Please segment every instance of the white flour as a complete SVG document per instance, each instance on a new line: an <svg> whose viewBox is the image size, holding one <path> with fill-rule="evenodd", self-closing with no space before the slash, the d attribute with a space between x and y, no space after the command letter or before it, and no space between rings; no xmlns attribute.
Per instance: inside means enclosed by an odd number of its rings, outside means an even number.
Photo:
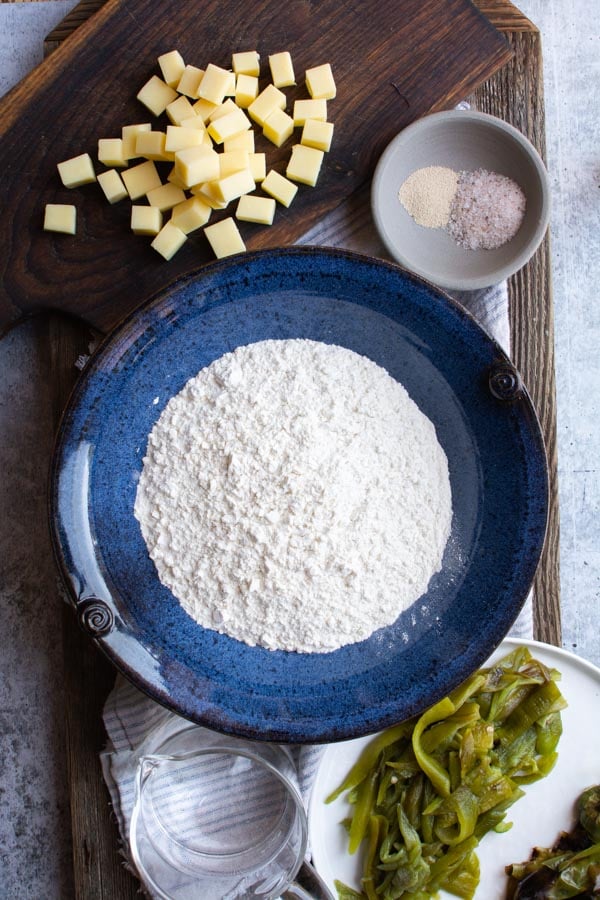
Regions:
<svg viewBox="0 0 600 900"><path fill-rule="evenodd" d="M350 350L307 340L257 342L221 357L194 377L167 405L150 434L134 510L160 579L198 623L253 645L305 652L325 652L366 638L375 630L391 623L425 591L432 575L439 570L450 527L452 509L447 461L433 427L404 390L384 369Z"/></svg>

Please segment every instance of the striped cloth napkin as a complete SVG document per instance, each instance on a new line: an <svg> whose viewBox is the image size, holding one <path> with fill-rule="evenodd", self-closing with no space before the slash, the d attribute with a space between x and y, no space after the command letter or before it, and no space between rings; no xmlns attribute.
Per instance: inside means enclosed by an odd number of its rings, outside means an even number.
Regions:
<svg viewBox="0 0 600 900"><path fill-rule="evenodd" d="M179 718L155 703L119 676L104 708L104 722L108 737L106 748L101 757L102 768L119 826L125 858L129 861L129 830L134 799L134 782L138 759L143 753L148 734L156 729L169 729L177 726ZM489 334L509 353L510 345L507 284L503 283L492 288L469 292L451 292L455 299L468 309ZM297 768L300 791L307 806L318 767L324 748L319 746L289 747ZM509 635L521 639L532 638L533 634L531 594Z"/></svg>

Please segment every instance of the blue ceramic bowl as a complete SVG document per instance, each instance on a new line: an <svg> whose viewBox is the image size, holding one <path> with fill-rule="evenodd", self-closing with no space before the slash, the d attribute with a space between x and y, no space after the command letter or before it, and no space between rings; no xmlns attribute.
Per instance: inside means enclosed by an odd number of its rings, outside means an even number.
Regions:
<svg viewBox="0 0 600 900"><path fill-rule="evenodd" d="M543 544L547 514L547 479L544 447L533 406L505 354L460 305L395 265L341 251L311 248L294 248L252 253L215 263L180 281L148 303L116 329L90 361L65 411L55 453L51 490L51 513L55 551L81 622L114 664L142 690L180 715L220 731L257 739L293 742L334 741L373 732L419 712L453 688L486 659L509 630L527 595ZM362 642L325 654L301 654L255 648L197 625L159 581L132 510L148 434L170 398L203 367L235 347L257 341L300 337L341 345L369 357L398 379L433 423L449 461L454 511L452 529L442 568L425 595L391 625Z"/></svg>

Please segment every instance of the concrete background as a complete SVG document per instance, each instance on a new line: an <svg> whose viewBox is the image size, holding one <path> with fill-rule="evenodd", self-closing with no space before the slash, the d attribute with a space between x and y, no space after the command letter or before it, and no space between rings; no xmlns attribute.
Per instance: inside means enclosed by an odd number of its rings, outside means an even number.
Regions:
<svg viewBox="0 0 600 900"><path fill-rule="evenodd" d="M63 749L63 702L60 677L62 653L55 574L46 526L45 487L52 432L43 321L24 324L0 341L0 531L0 896L4 900L65 900L72 895L68 817ZM600 114L598 94L600 79L600 30L591 0L520 0L519 6L541 29L544 46L548 152L553 197L552 232L558 410L559 476L561 519L561 587L564 646L600 666L599 613L600 548L600 481L598 474L600 455L600 305L596 299L600 282ZM75 0L43 0L31 3L0 3L0 93L6 91L41 59L43 37L75 4Z"/></svg>

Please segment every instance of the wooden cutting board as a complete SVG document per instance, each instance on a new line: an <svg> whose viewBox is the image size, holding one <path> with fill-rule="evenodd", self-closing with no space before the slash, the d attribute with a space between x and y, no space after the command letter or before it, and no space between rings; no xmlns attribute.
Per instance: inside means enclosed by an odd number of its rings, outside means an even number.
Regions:
<svg viewBox="0 0 600 900"><path fill-rule="evenodd" d="M0 294L0 333L25 315L50 307L82 318L106 332L141 302L180 275L213 257L203 232L194 233L173 260L167 264L149 245L150 241L129 232L130 202L109 206L96 183L72 190L63 189L55 167L58 162L87 151L96 160L97 138L119 136L122 124L152 120L146 109L134 97L151 74L159 74L156 57L176 47L188 62L204 68L209 61L227 68L233 50L258 49L262 58L262 87L267 81L267 55L287 48L293 54L299 85L286 91L290 104L296 96L308 96L301 75L307 67L330 61L338 84L338 97L329 103L330 118L335 124L335 139L315 189L302 186L289 211L280 206L271 229L242 223L241 229L249 249L291 243L368 179L383 148L402 127L427 112L453 106L510 59L512 53L505 39L468 0L380 0L376 3L359 0L257 0L251 5L232 0L206 0L202 3L171 0L110 0L7 96L0 106L0 190L3 202L0 232L2 276ZM74 203L79 214L76 237L43 232L44 207L47 202ZM291 141L279 151L261 137L257 149L268 149L268 162L283 172ZM164 116L154 122L163 129L167 122Z"/></svg>

